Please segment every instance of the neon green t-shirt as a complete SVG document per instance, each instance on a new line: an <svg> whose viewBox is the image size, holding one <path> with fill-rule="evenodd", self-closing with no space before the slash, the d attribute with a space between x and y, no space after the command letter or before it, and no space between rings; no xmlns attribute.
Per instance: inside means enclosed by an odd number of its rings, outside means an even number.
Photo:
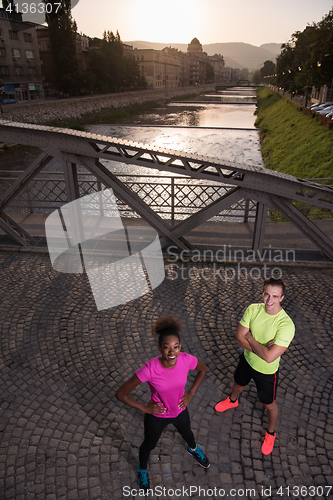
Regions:
<svg viewBox="0 0 333 500"><path fill-rule="evenodd" d="M283 309L277 315L271 315L265 312L265 306L262 302L261 304L251 304L246 310L240 322L241 325L250 329L253 337L261 344L267 346L273 338L276 345L288 347L294 336L295 332L295 326L292 320ZM271 363L267 363L256 354L246 349L244 353L245 358L252 368L264 374L271 374L277 372L279 365L280 357Z"/></svg>

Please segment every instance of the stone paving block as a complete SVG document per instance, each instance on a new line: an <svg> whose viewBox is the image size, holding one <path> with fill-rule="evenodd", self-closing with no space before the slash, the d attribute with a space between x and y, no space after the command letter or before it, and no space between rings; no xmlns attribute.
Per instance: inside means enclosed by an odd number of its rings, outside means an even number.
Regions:
<svg viewBox="0 0 333 500"><path fill-rule="evenodd" d="M255 387L252 383L243 391L239 408L221 415L214 412L214 404L230 393L234 370L241 350L234 340L235 329L246 305L261 298L258 284L242 278L238 283L211 282L209 287L199 281L168 280L152 293L128 304L98 313L89 296L86 275L62 275L54 271L46 255L0 252L3 300L0 312L1 331L0 376L5 382L1 388L0 443L0 497L11 500L27 500L26 491L36 500L88 499L105 500L123 498L122 487L126 484L136 488L138 450L143 438L143 415L119 403L113 395L121 383L146 361L159 353L149 333L152 323L159 315L171 312L183 320L183 348L208 363L208 374L189 407L194 432L213 464L206 472L186 454L182 439L175 430L167 430L151 455L150 468L154 485L196 484L211 487L216 485L245 487L265 485L308 484L323 485L332 482L333 448L332 388L327 368L333 358L330 298L328 283L333 283L332 269L311 268L304 273L302 267L284 269L284 279L289 283L285 306L296 325L296 337L282 358L278 394L280 410L275 447L271 456L263 457L260 450L268 418L257 398ZM138 398L145 401L149 398L149 388L142 384L137 392ZM161 455L162 443L167 453ZM21 297L14 302L10 297Z"/></svg>

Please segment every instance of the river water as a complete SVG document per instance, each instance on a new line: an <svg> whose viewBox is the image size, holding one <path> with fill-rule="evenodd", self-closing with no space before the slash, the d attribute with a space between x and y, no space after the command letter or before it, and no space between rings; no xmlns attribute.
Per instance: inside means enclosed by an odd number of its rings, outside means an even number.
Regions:
<svg viewBox="0 0 333 500"><path fill-rule="evenodd" d="M229 91L223 91L212 94L200 96L200 101L175 102L145 114L118 119L116 124L98 124L88 125L84 128L90 132L128 140L158 147L178 150L188 153L204 155L224 161L230 161L263 167L258 131L254 126L256 106L253 102L255 91L244 89ZM16 146L0 153L0 170L24 170L39 153L36 147ZM108 162L108 166L113 172L143 174L160 174L156 170L141 168L114 162ZM61 169L61 162L53 159L46 169L55 171ZM236 95L242 102L233 104L225 102L226 98L234 99Z"/></svg>
<svg viewBox="0 0 333 500"><path fill-rule="evenodd" d="M159 109L154 112L124 119L116 124L95 124L87 127L88 132L134 141L155 147L172 149L182 151L187 153L204 155L227 162L231 161L263 167L258 130L254 126L256 104L227 104L207 102L206 103L188 102L186 103L174 103ZM147 174L152 173L151 169L144 169L120 164L111 166L118 172L127 173L140 173ZM155 169L154 173L158 173Z"/></svg>

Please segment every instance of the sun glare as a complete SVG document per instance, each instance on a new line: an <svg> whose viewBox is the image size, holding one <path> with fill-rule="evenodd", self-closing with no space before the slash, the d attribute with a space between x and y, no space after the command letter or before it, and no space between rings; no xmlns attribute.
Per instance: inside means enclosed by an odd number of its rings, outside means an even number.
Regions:
<svg viewBox="0 0 333 500"><path fill-rule="evenodd" d="M131 23L132 39L160 42L189 43L196 34L200 24L200 12L196 0L169 0L163 3L152 0L134 0L131 11L128 15L128 19Z"/></svg>

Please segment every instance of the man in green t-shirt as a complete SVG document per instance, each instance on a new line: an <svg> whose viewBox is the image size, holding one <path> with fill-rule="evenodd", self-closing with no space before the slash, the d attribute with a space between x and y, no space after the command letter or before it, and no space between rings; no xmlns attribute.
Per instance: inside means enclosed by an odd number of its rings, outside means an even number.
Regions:
<svg viewBox="0 0 333 500"><path fill-rule="evenodd" d="M281 303L284 297L285 284L281 279L268 278L264 280L263 291L263 303L250 305L246 310L238 326L236 334L236 340L245 350L241 356L235 373L233 387L231 396L217 404L214 409L218 412L222 412L230 408L238 407L238 399L245 386L253 379L256 385L259 399L266 407L268 418L268 430L261 450L263 454L268 455L272 452L275 439L275 427L278 416L278 406L276 402L276 392L278 380L278 371L280 359L294 337L295 331L294 323L282 308Z"/></svg>

